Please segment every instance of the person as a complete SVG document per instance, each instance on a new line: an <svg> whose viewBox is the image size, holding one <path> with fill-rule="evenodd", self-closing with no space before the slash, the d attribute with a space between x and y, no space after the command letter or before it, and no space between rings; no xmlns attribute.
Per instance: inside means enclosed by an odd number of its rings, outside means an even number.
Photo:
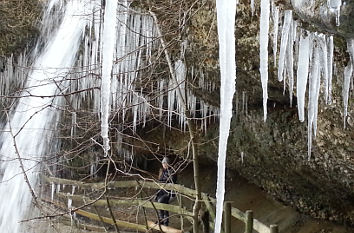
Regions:
<svg viewBox="0 0 354 233"><path fill-rule="evenodd" d="M174 185L177 181L177 176L175 172L171 166L170 167L170 162L169 158L165 157L164 157L161 163L162 163L162 170L160 170L159 181L159 182L168 183L174 183ZM160 203L162 203L169 204L170 200L174 197L175 197L175 193L174 192L170 190L161 189L157 192L156 197L156 201ZM163 225L168 226L169 222L169 212L166 210L159 210L158 215L158 219L159 217L158 223Z"/></svg>

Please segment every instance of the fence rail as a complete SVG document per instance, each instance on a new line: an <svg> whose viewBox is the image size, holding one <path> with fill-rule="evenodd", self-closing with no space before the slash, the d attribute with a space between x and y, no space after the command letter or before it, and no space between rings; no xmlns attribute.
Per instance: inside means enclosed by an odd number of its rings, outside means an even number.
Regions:
<svg viewBox="0 0 354 233"><path fill-rule="evenodd" d="M196 191L179 184L169 184L143 180L113 181L106 183L101 182L99 183L86 183L84 182L53 177L42 176L42 180L48 183L54 184L69 185L80 187L81 189L94 190L98 191L106 189L125 188L130 188L134 187L140 189L163 189L172 190L182 195L192 198L196 198ZM230 205L230 208L225 208L231 216L245 223L245 233L250 233L254 230L260 233L278 233L279 231L277 224L268 226L258 220L253 218L253 212L250 210L244 212ZM108 201L111 206L133 205L137 205L142 207L166 210L176 213L192 221L192 212L188 211L185 207L154 202L145 199L119 200L115 198ZM85 203L92 203L93 206L101 207L102 206L107 206L108 200L94 200L84 196L59 193L58 195L75 201L82 201ZM215 218L215 214L214 207L216 200L205 193L202 193L202 200L210 216L212 221L209 225L213 226L213 222ZM168 231L168 229L155 226L151 223L145 225L133 224L135 229L145 231L149 228L157 230L161 230L165 232L182 232L172 228ZM105 223L113 224L111 220L106 219ZM225 226L225 233L228 233L229 226ZM89 215L81 210L76 213L79 214L83 213ZM92 219L96 219L93 215L91 215ZM125 224L125 227L129 227L129 224Z"/></svg>

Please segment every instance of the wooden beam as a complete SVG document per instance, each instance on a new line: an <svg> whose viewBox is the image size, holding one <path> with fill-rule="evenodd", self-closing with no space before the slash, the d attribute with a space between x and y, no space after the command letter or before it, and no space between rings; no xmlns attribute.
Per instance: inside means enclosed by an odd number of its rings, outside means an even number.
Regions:
<svg viewBox="0 0 354 233"><path fill-rule="evenodd" d="M145 181L143 180L138 182L134 180L124 181L113 181L106 184L104 182L96 183L87 183L80 181L71 180L54 177L48 177L42 175L42 177L45 181L49 183L53 183L65 185L71 185L79 187L83 189L98 190L102 190L106 187L111 189L118 188L123 188L136 187L138 184L140 188L160 189L173 190L182 194L195 198L196 194L195 195L195 190L185 187L183 185L167 183L161 183L149 181Z"/></svg>
<svg viewBox="0 0 354 233"><path fill-rule="evenodd" d="M111 198L109 202L111 206L131 205L142 206L142 207L154 209L155 205L156 209L165 210L180 214L187 216L192 216L192 212L187 211L186 209L179 206L161 203L155 202L153 202L153 204L148 200L135 199L127 200L119 200ZM81 201L85 203L88 203L93 202L92 206L101 207L107 207L108 203L107 204L107 200L103 200L103 199L95 201L83 196L67 194L61 193L56 194L60 197L64 197L70 199L74 201Z"/></svg>
<svg viewBox="0 0 354 233"><path fill-rule="evenodd" d="M146 232L146 226L144 225L137 224L124 221L116 220L114 223L113 219L105 217L101 217L101 218L103 222L114 226L116 223L119 227L126 228L137 230L141 232ZM151 221L148 221L148 227L155 230L160 231L160 227L163 232L170 233L182 233L182 231L181 230L166 226L161 225L161 226L158 225ZM80 215L88 218L92 220L101 221L99 216L90 212L82 210L77 210L76 213Z"/></svg>

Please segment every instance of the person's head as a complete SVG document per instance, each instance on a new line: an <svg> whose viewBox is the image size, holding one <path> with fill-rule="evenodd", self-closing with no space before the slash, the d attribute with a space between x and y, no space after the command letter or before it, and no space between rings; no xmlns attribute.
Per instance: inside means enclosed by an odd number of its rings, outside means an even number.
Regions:
<svg viewBox="0 0 354 233"><path fill-rule="evenodd" d="M162 161L161 161L163 169L167 169L169 166L169 159L166 157L164 157Z"/></svg>

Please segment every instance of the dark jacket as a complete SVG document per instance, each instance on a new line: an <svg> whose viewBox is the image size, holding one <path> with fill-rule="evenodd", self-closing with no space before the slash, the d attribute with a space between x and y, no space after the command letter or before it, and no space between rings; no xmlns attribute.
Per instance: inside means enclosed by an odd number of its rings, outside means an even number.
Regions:
<svg viewBox="0 0 354 233"><path fill-rule="evenodd" d="M161 174L159 178L159 181L165 183L173 183L173 184L177 183L177 176L173 169L169 168L167 169L163 169ZM162 196L163 195L169 195L170 197L174 197L175 195L173 191L169 190L160 189L157 194L157 198Z"/></svg>

